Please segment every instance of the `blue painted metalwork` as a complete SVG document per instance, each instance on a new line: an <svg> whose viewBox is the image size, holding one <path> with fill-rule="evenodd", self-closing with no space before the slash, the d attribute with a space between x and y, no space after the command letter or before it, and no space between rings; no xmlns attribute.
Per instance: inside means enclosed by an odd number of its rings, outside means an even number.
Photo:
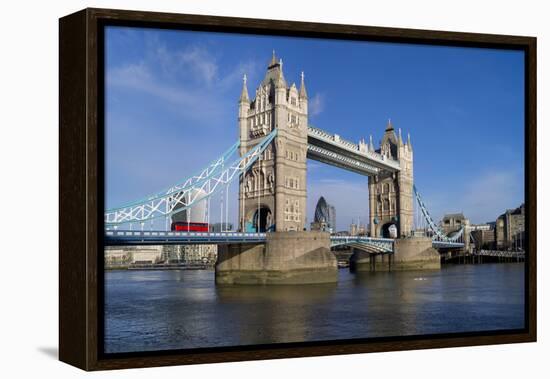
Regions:
<svg viewBox="0 0 550 379"><path fill-rule="evenodd" d="M105 245L109 246L122 245L173 245L196 244L218 244L241 243L265 243L266 237L266 233L251 233L229 232L214 232L206 233L196 232L152 231L106 231L104 237Z"/></svg>
<svg viewBox="0 0 550 379"><path fill-rule="evenodd" d="M228 184L237 177L248 170L257 160L277 135L277 129L275 129L244 155L230 163L226 162L228 156L218 159L221 163L209 172L207 168L201 172L205 174L200 178L193 178L185 182L183 186L174 186L168 192L151 196L130 206L110 209L104 213L106 227L137 222L144 222L163 217L167 217L193 207L199 202L207 199L224 188ZM233 146L226 154L237 149Z"/></svg>

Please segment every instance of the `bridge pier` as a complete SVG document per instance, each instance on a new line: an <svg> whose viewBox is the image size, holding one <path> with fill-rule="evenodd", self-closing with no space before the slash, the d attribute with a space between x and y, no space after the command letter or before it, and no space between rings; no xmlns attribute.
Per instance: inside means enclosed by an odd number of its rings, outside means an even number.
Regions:
<svg viewBox="0 0 550 379"><path fill-rule="evenodd" d="M215 277L217 284L255 284L274 285L297 284L330 283L337 282L338 271L336 258L330 250L330 234L325 232L301 232L276 232L267 234L266 243L253 245L241 244L232 244L219 246Z"/></svg>
<svg viewBox="0 0 550 379"><path fill-rule="evenodd" d="M422 270L441 269L441 263L440 256L437 250L432 247L432 240L427 237L413 237L409 238L403 238L395 240L395 247L394 260L392 268L394 270Z"/></svg>
<svg viewBox="0 0 550 379"><path fill-rule="evenodd" d="M386 271L413 270L428 270L441 268L440 257L439 253L433 248L431 239L426 237L416 237L412 238L403 238L395 240L394 250L393 254L376 255L356 249L350 259L350 270L359 272L366 271L375 271L382 272Z"/></svg>

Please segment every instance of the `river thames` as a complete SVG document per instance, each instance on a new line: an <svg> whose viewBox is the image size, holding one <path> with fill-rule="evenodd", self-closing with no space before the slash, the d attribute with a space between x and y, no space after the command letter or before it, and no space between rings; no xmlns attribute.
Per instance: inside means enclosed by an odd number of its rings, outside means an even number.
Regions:
<svg viewBox="0 0 550 379"><path fill-rule="evenodd" d="M213 270L126 270L105 272L105 352L110 353L311 341L498 330L524 328L524 263L502 263L501 264L449 265L435 271L351 273L346 269L339 270L339 282L334 284L291 286L215 286Z"/></svg>

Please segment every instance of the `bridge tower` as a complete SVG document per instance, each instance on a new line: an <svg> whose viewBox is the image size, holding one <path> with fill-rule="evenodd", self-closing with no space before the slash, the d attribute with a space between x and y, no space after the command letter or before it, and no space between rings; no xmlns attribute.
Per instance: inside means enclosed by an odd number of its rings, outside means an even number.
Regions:
<svg viewBox="0 0 550 379"><path fill-rule="evenodd" d="M239 219L240 229L244 231L301 231L306 225L306 166L308 111L308 102L303 73L299 90L294 83L288 86L283 73L283 61L277 59L274 51L272 58L268 65L264 78L257 88L253 99L249 99L246 76L243 79L243 86L239 102L239 111L238 120L240 136L240 152L241 156L251 149L276 127L277 136L258 161L240 178L239 193Z"/></svg>
<svg viewBox="0 0 550 379"><path fill-rule="evenodd" d="M374 176L369 176L369 208L370 234L374 237L389 237L391 224L397 227L397 237L409 236L413 228L414 212L413 183L413 150L409 135L406 142L403 141L400 128L397 136L391 121L389 121L380 145L379 151L384 157L396 159L400 162L400 171L393 173L387 171Z"/></svg>

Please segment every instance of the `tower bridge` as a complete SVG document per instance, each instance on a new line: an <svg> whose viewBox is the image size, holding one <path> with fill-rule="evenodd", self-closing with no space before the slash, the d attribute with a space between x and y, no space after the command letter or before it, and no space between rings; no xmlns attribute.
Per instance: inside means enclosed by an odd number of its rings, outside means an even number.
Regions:
<svg viewBox="0 0 550 379"><path fill-rule="evenodd" d="M413 164L413 150L410 135L404 141L400 128L397 132L389 121L379 146L375 147L371 135L367 143L363 138L357 143L310 125L308 121L308 98L303 72L299 87L294 83L288 85L283 72L283 62L273 54L264 78L255 90L254 97L250 98L245 75L238 103L239 140L203 170L166 190L125 206L107 210L105 214L105 244L162 244L219 243L219 255L215 279L220 283L282 283L323 282L336 280L336 260L329 250L331 246L348 245L356 249L355 266L370 265L387 255L394 268L439 268L439 257L436 249L463 249L469 240L463 229L451 236L446 236L434 222L414 185ZM314 160L368 177L369 207L369 237L338 237L319 232L306 232L307 159ZM191 221L202 205L210 219L210 197L225 191L225 217L228 221L228 183L239 180L238 211L238 231L231 233L182 233L168 230L169 221L176 219ZM144 231L145 223L155 219L166 220L167 231ZM415 217L420 216L425 222L424 235L419 237ZM393 225L397 230L397 240L389 239L389 230Z"/></svg>

